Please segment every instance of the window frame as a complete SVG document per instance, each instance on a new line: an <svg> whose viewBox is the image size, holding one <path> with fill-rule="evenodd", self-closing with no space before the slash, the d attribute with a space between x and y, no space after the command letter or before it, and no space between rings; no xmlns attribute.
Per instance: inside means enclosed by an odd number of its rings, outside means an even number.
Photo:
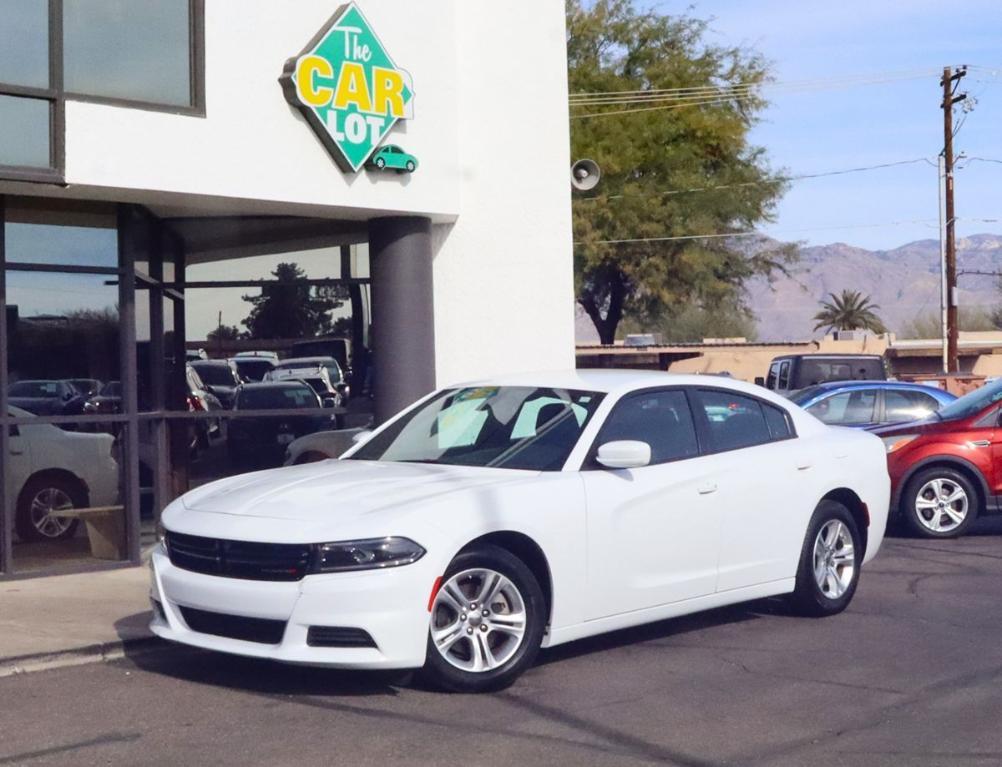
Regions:
<svg viewBox="0 0 1002 767"><path fill-rule="evenodd" d="M700 429L704 431L700 441L705 441L708 450L703 454L710 455L726 453L785 442L799 438L795 422L787 408L750 393L721 387L705 386L695 386L691 387L690 403L696 402L697 407L693 408L698 434ZM765 441L733 448L719 449L715 445L709 421L698 393L703 391L743 397L755 401L762 407L771 407L780 411L785 418L789 428L789 435L779 439L769 439ZM768 433L768 426L763 410L763 419Z"/></svg>
<svg viewBox="0 0 1002 767"><path fill-rule="evenodd" d="M669 392L682 391L692 419L697 445L697 453L691 456L687 456L656 462L652 462L641 468L660 466L691 460L710 454L707 450L706 433L702 431L693 401L693 387L689 386L677 385L673 386L663 386L632 390L617 399L604 419L581 464L580 471L606 471L610 469L597 462L598 449L605 441L603 437L606 427L622 404L636 397Z"/></svg>
<svg viewBox="0 0 1002 767"><path fill-rule="evenodd" d="M65 105L68 100L205 118L206 114L205 97L205 43L204 0L188 0L189 14L189 42L190 100L188 105L170 105L134 99L101 96L65 91L64 84L63 0L48 0L49 84L44 88L0 82L0 95L48 101L49 105L49 167L40 167L0 164L0 180L61 184L65 183Z"/></svg>

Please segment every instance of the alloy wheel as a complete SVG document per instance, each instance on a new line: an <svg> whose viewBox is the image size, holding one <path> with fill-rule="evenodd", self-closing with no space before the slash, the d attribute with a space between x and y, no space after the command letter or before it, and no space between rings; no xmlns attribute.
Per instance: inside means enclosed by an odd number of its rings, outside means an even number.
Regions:
<svg viewBox="0 0 1002 767"><path fill-rule="evenodd" d="M838 599L847 591L852 582L855 571L855 557L853 540L849 528L840 519L831 519L821 527L815 541L813 553L813 568L815 580L822 593L828 598L833 600Z"/></svg>
<svg viewBox="0 0 1002 767"><path fill-rule="evenodd" d="M961 485L947 478L934 478L925 483L918 491L915 501L915 513L917 521L925 528L932 532L941 534L953 531L963 523L967 517L970 505L967 493Z"/></svg>
<svg viewBox="0 0 1002 767"><path fill-rule="evenodd" d="M30 515L31 523L41 536L52 539L57 538L65 533L73 523L72 519L57 515L59 511L74 508L72 500L68 494L60 489L51 487L40 490L32 499L30 507Z"/></svg>
<svg viewBox="0 0 1002 767"><path fill-rule="evenodd" d="M527 614L524 599L515 584L504 575L491 569L476 568L460 572L452 576L441 586L433 602L430 630L432 641L442 658L456 668L470 672L489 672L503 665L513 657L523 643L527 625Z"/></svg>

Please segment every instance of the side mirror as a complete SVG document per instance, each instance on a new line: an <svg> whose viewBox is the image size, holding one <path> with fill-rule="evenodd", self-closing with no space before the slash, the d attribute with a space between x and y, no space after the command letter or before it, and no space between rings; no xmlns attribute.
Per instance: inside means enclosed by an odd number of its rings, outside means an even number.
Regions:
<svg viewBox="0 0 1002 767"><path fill-rule="evenodd" d="M605 443L599 447L596 458L597 462L606 468L615 469L625 469L638 468L649 465L651 460L651 449L649 444L641 441L627 440L619 440Z"/></svg>
<svg viewBox="0 0 1002 767"><path fill-rule="evenodd" d="M765 381L764 377L760 376L756 376L754 379L754 384L760 386L764 387L765 385Z"/></svg>
<svg viewBox="0 0 1002 767"><path fill-rule="evenodd" d="M352 442L355 444L359 444L363 443L369 439L373 433L371 430L361 430L352 436Z"/></svg>

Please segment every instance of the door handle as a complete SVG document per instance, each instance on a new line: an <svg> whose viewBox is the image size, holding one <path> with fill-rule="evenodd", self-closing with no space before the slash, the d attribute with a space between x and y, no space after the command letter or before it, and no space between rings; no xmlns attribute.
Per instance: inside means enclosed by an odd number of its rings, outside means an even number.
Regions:
<svg viewBox="0 0 1002 767"><path fill-rule="evenodd" d="M811 462L801 462L796 465L796 469L799 471L803 471L811 469L813 465Z"/></svg>
<svg viewBox="0 0 1002 767"><path fill-rule="evenodd" d="M717 485L714 483L708 483L700 486L697 490L699 494L704 495L711 494L717 491Z"/></svg>
<svg viewBox="0 0 1002 767"><path fill-rule="evenodd" d="M17 456L23 455L23 451L19 450L10 449L9 452L10 455Z"/></svg>
<svg viewBox="0 0 1002 767"><path fill-rule="evenodd" d="M990 447L992 443L988 440L976 440L969 443L975 447Z"/></svg>

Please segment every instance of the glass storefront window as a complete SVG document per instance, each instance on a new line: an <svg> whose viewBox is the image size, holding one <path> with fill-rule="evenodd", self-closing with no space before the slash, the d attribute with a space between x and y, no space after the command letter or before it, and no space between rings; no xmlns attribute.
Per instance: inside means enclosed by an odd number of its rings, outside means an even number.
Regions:
<svg viewBox="0 0 1002 767"><path fill-rule="evenodd" d="M50 136L50 102L43 99L27 98L0 94L0 165L46 168L51 165Z"/></svg>
<svg viewBox="0 0 1002 767"><path fill-rule="evenodd" d="M11 404L38 415L80 415L86 413L120 412L121 398L104 398L100 408L93 407L95 398L105 385L120 380L119 351L118 289L106 284L107 277L98 275L7 271L8 335L8 395ZM33 390L26 382L35 382Z"/></svg>
<svg viewBox="0 0 1002 767"><path fill-rule="evenodd" d="M161 0L155 3L138 3L133 0L64 0L64 77L66 92L170 105L191 106L191 5L189 0Z"/></svg>
<svg viewBox="0 0 1002 767"><path fill-rule="evenodd" d="M49 38L48 3L37 0L5 0L0 15L0 39L3 43L0 47L0 83L39 88L47 88L49 84Z"/></svg>
<svg viewBox="0 0 1002 767"><path fill-rule="evenodd" d="M96 225L83 226L57 225L35 222L40 219L38 213L28 208L20 209L13 207L8 213L8 222L5 228L6 261L13 262L54 265L116 267L118 260L117 234L115 229ZM94 216L94 224L102 222L103 217Z"/></svg>
<svg viewBox="0 0 1002 767"><path fill-rule="evenodd" d="M10 454L5 464L4 483L6 506L14 514L13 570L20 573L127 559L125 510L121 502L121 464L120 451L122 427L113 430L106 424L77 424L72 432L43 422L22 409L11 407L10 415L27 421L10 426Z"/></svg>

